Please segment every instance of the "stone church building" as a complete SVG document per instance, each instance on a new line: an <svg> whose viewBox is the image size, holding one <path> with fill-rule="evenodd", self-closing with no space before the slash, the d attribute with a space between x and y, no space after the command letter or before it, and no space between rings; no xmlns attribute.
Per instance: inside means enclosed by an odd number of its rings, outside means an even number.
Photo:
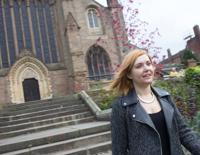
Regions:
<svg viewBox="0 0 200 155"><path fill-rule="evenodd" d="M90 89L89 83L99 80L110 80L116 65L120 63L125 50L124 46L124 39L115 39L119 34L119 27L123 28L123 21L122 14L119 10L119 6L116 0L108 0L108 7L105 7L93 0L0 0L0 104L9 103L22 103L24 102L62 96L76 92L82 89ZM117 23L118 28L115 27Z"/></svg>

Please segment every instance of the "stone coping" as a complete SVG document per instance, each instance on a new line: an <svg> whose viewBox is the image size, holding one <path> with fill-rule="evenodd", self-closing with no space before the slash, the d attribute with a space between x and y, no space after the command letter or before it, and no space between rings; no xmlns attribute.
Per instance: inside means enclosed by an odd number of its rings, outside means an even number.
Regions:
<svg viewBox="0 0 200 155"><path fill-rule="evenodd" d="M64 64L60 62L57 63L47 64L44 65L48 68L49 71L66 70L66 68ZM0 77L4 77L7 76L11 67L7 68L4 68L0 69Z"/></svg>
<svg viewBox="0 0 200 155"><path fill-rule="evenodd" d="M101 110L91 97L83 90L78 94L83 101L88 105L94 115L96 116L97 120L109 121L111 116L111 109Z"/></svg>

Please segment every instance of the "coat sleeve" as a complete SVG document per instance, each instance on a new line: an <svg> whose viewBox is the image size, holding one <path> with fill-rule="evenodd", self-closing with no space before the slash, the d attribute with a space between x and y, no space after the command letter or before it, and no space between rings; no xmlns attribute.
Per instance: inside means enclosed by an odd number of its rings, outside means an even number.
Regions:
<svg viewBox="0 0 200 155"><path fill-rule="evenodd" d="M200 155L200 140L198 136L189 128L185 122L183 117L176 106L175 105L174 103L173 106L175 110L175 118L177 123L178 129L180 140L182 145L187 149L194 155ZM171 103L173 103L171 98L170 96Z"/></svg>
<svg viewBox="0 0 200 155"><path fill-rule="evenodd" d="M112 147L112 155L127 155L127 132L125 108L123 107L122 106L119 99L117 101L113 102L112 107L111 124L111 129Z"/></svg>

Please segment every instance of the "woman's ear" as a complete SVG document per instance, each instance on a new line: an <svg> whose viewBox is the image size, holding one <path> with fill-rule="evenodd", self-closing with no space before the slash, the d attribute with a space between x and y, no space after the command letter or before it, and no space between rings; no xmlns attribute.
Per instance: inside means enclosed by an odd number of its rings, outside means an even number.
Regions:
<svg viewBox="0 0 200 155"><path fill-rule="evenodd" d="M132 78L131 73L128 73L127 76L127 78L132 80Z"/></svg>
<svg viewBox="0 0 200 155"><path fill-rule="evenodd" d="M156 68L156 64L153 64L153 69L155 73Z"/></svg>

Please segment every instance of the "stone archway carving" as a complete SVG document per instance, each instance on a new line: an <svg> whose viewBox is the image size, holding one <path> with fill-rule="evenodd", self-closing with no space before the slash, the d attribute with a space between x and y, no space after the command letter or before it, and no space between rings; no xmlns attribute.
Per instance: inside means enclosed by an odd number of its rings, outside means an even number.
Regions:
<svg viewBox="0 0 200 155"><path fill-rule="evenodd" d="M27 55L18 60L11 68L9 72L9 82L10 86L11 98L12 103L22 103L26 100L24 100L23 88L22 83L25 79L34 78L38 80L39 88L41 99L45 99L52 98L52 92L51 85L49 77L48 69L46 67L42 62L35 58L29 55Z"/></svg>

